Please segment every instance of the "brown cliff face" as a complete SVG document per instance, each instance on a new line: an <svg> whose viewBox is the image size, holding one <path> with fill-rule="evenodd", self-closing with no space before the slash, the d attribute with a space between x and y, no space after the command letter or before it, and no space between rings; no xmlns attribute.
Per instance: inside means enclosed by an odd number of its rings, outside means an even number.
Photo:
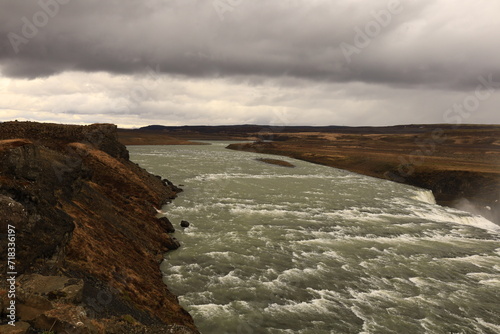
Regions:
<svg viewBox="0 0 500 334"><path fill-rule="evenodd" d="M154 207L159 207L176 196L179 190L168 181L152 175L128 160L128 150L116 140L116 127L110 124L79 126L18 122L0 123L0 213L4 218L1 224L3 234L9 224L15 225L17 233L16 270L27 277L34 273L45 275L64 276L83 280L83 302L88 318L96 322L92 333L150 332L143 325L158 328L159 332L197 332L192 319L162 281L159 265L163 253L179 246L168 232L166 221L156 219ZM6 248L6 238L1 238L0 247ZM135 321L117 321L129 317ZM3 261L0 270L7 272ZM34 319L30 324L35 327ZM114 327L114 331L105 330Z"/></svg>

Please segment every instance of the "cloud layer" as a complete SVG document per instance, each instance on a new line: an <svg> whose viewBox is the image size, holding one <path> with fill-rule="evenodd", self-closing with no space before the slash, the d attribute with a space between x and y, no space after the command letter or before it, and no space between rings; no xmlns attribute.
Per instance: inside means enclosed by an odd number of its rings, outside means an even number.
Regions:
<svg viewBox="0 0 500 334"><path fill-rule="evenodd" d="M74 116L99 113L132 124L131 114L151 116L151 120L166 121L162 115L169 114L171 123L222 124L248 122L270 122L276 113L285 113L292 123L318 123L371 124L443 121L443 113L449 105L460 102L478 86L478 78L490 76L500 83L500 45L498 41L500 2L487 0L454 2L450 0L367 1L285 0L281 1L245 0L121 0L63 0L17 1L0 0L0 70L4 78L1 109L13 115L23 109ZM472 122L498 123L498 95L495 91L468 120ZM29 87L35 84L28 79L36 79L48 90L45 101L40 97L41 87L20 93L11 87ZM34 101L24 108L15 101ZM101 86L95 91L80 82ZM315 116L301 119L304 112ZM171 93L180 90L182 98Z"/></svg>

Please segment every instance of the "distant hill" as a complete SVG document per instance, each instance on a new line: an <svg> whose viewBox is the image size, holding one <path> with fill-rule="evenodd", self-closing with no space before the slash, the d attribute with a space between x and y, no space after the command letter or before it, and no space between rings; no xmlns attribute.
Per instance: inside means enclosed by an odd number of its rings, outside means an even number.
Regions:
<svg viewBox="0 0 500 334"><path fill-rule="evenodd" d="M287 134L300 133L327 133L350 134L418 134L430 132L436 129L447 130L454 130L458 129L462 131L471 130L478 130L478 131L495 129L498 126L490 125L474 125L468 124L464 125L442 124L415 124L377 127L371 126L354 127L333 125L327 126L278 126L266 125L244 124L245 125L189 126L173 126L151 125L137 129L119 129L118 135L123 144L130 145L140 145L146 143L152 145L156 144L165 145L171 144L174 139L179 140L252 140L264 139L283 140L289 139ZM165 136L163 139L157 136Z"/></svg>
<svg viewBox="0 0 500 334"><path fill-rule="evenodd" d="M439 128L446 129L482 129L496 127L495 125L485 125L465 124L461 125L447 124L417 124L386 126L361 126L357 127L332 125L326 126L293 126L265 125L246 124L242 125L228 125L206 126L202 125L194 126L175 126L149 125L132 131L158 131L178 133L188 132L211 133L226 133L230 132L239 133L257 133L261 131L284 132L326 132L349 133L390 133L425 132L431 129Z"/></svg>

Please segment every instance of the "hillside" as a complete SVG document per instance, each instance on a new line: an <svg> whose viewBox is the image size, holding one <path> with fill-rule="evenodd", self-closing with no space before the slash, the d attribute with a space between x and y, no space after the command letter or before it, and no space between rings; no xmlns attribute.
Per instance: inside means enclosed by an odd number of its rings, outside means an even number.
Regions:
<svg viewBox="0 0 500 334"><path fill-rule="evenodd" d="M8 297L7 290L13 288L3 279L1 285L2 321L7 320L6 307L12 299L16 301L16 328L53 330L58 333L197 333L192 317L178 304L177 297L171 293L163 282L159 268L164 252L178 248L179 244L169 233L173 232L172 224L166 219L157 219L155 209L174 198L179 190L167 180L150 174L128 159L128 150L116 139L116 126L108 124L79 126L17 122L0 123L0 207L2 236L0 243L2 254L6 254L8 226L15 234L15 268L7 270L5 261L0 265L2 272L15 271L17 292L14 299ZM0 329L1 333L12 327L5 323Z"/></svg>

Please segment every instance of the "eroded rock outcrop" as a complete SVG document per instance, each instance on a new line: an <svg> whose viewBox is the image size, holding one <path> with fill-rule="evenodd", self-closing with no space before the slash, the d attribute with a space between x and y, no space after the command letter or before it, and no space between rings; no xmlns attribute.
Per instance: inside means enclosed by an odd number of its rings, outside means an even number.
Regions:
<svg viewBox="0 0 500 334"><path fill-rule="evenodd" d="M126 148L116 140L116 126L108 124L79 126L17 122L0 123L0 197L1 233L5 233L8 224L16 227L16 267L19 293L16 297L18 318L31 326L42 329L58 328L58 333L161 333L197 333L192 317L178 304L177 298L163 284L159 266L164 252L178 247L178 242L167 233L173 231L167 223L155 217L155 209L175 197L179 190L168 181L150 174L129 160ZM7 246L7 237L1 237L0 244L3 255ZM40 285L49 286L49 292L34 288ZM0 271L7 272L6 263L2 261ZM5 297L6 282L2 282L4 289L1 295Z"/></svg>

